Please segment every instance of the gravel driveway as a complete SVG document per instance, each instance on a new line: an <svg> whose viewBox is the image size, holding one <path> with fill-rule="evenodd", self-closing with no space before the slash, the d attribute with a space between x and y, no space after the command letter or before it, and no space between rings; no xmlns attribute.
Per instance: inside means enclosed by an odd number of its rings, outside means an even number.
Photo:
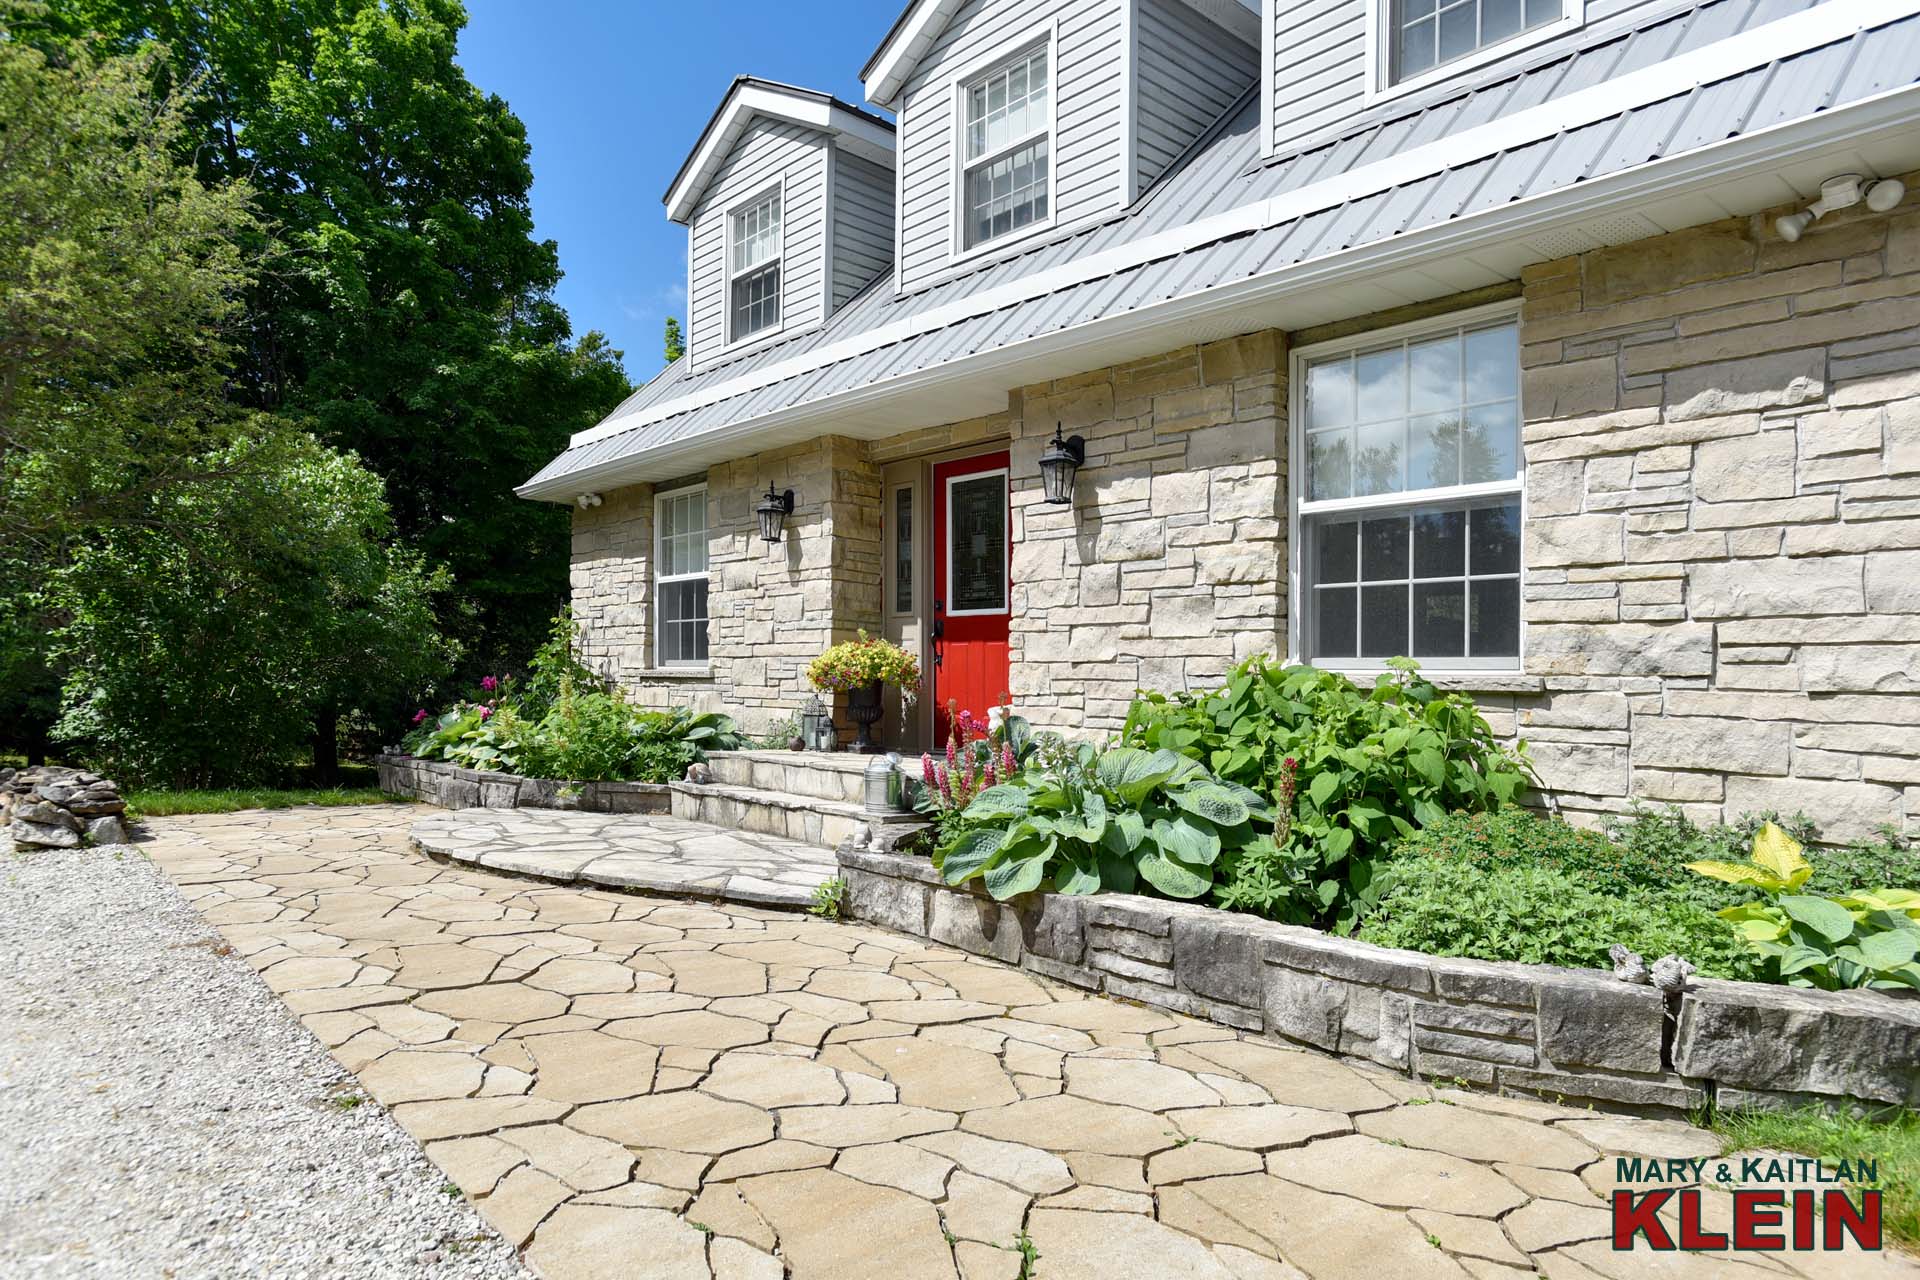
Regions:
<svg viewBox="0 0 1920 1280"><path fill-rule="evenodd" d="M358 1086L136 848L19 853L0 835L0 946L0 1276L339 1277L524 1277L516 1257L382 1108L363 1104Z"/></svg>

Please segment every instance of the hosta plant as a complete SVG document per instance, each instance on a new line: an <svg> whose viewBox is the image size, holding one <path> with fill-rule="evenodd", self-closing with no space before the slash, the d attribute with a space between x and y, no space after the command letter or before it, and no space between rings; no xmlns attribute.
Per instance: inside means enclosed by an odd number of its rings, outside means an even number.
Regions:
<svg viewBox="0 0 1920 1280"><path fill-rule="evenodd" d="M1766 897L1718 912L1768 965L1771 974L1789 985L1833 990L1847 988L1920 989L1920 891L1896 888L1865 890L1833 898L1796 893L1814 873L1799 844L1773 823L1767 823L1755 837L1751 862L1702 861L1690 864L1691 869L1715 879L1755 888Z"/></svg>
<svg viewBox="0 0 1920 1280"><path fill-rule="evenodd" d="M1311 666L1282 666L1261 655L1239 665L1217 691L1176 695L1143 694L1132 704L1122 737L1128 745L1169 750L1194 760L1223 778L1275 799L1291 789L1286 835L1235 860L1217 898L1221 905L1303 923L1324 924L1345 930L1378 898L1373 882L1377 862L1395 842L1455 811L1492 811L1519 797L1532 777L1523 744L1510 749L1498 741L1470 698L1442 691L1418 674L1418 663L1396 658L1370 688Z"/></svg>
<svg viewBox="0 0 1920 1280"><path fill-rule="evenodd" d="M1194 899L1209 893L1220 859L1257 839L1273 818L1263 799L1250 789L1220 780L1197 763L1175 753L1123 747L1103 751L1082 742L1036 756L1014 777L982 792L962 812L970 827L933 855L936 868L949 885L980 879L991 896L1002 900L1049 885L1063 894L1149 890L1171 898Z"/></svg>

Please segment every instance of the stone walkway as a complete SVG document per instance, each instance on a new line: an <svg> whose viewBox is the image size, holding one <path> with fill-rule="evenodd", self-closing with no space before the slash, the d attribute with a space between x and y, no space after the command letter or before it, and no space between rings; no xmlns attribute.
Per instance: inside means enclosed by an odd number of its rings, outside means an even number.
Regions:
<svg viewBox="0 0 1920 1280"><path fill-rule="evenodd" d="M1607 1242L1613 1152L1669 1157L1718 1154L1715 1138L1683 1124L1630 1119L1421 1085L1167 1013L1091 997L1006 967L875 929L734 905L700 905L526 882L428 861L407 845L415 810L383 807L158 820L148 851L305 1022L545 1277L683 1280L1285 1280L1518 1278L1538 1270L1559 1279L1792 1275L1855 1280L1920 1274L1901 1256L1616 1254ZM1726 1230L1726 1196L1711 1192L1707 1225Z"/></svg>
<svg viewBox="0 0 1920 1280"><path fill-rule="evenodd" d="M426 852L488 869L556 881L771 906L804 906L817 886L839 874L832 851L776 836L724 829L664 815L627 815L531 809L437 811L412 826L411 839Z"/></svg>

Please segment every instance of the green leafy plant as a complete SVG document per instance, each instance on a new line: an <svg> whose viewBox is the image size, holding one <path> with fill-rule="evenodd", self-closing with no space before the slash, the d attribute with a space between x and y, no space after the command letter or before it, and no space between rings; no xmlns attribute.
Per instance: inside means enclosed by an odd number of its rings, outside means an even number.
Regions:
<svg viewBox="0 0 1920 1280"><path fill-rule="evenodd" d="M1690 869L1716 880L1752 887L1766 897L1724 909L1719 913L1766 964L1768 975L1790 985L1832 990L1859 987L1920 990L1920 891L1887 887L1832 898L1796 892L1811 879L1815 868L1804 858L1801 845L1779 827L1768 823L1754 837L1751 860L1740 863L1711 859L1690 864Z"/></svg>
<svg viewBox="0 0 1920 1280"><path fill-rule="evenodd" d="M949 885L980 879L993 898L1004 899L1048 885L1063 893L1131 892L1142 885L1169 898L1193 899L1209 892L1221 857L1260 837L1253 824L1272 821L1270 810L1256 791L1216 778L1196 762L1170 751L1119 747L1102 752L1082 742L1056 758L1051 767L1037 758L1010 779L986 789L961 812L972 828L934 852L934 864Z"/></svg>
<svg viewBox="0 0 1920 1280"><path fill-rule="evenodd" d="M806 909L808 913L827 919L836 920L844 917L847 882L840 877L823 882L816 886Z"/></svg>
<svg viewBox="0 0 1920 1280"><path fill-rule="evenodd" d="M1395 842L1452 811L1496 809L1521 795L1533 775L1521 746L1504 747L1468 697L1444 693L1418 674L1416 663L1400 658L1366 690L1343 676L1306 666L1283 667L1260 655L1236 667L1222 689L1181 695L1141 694L1131 707L1121 738L1130 745L1177 752L1234 783L1275 798L1290 784L1294 794L1283 839L1255 845L1226 862L1216 899L1222 906L1348 930L1377 896L1373 883L1377 860Z"/></svg>
<svg viewBox="0 0 1920 1280"><path fill-rule="evenodd" d="M1685 874L1683 869L1615 843L1599 830L1576 827L1559 818L1542 816L1515 805L1495 811L1475 813L1455 812L1419 830L1394 847L1395 857L1427 857L1488 867L1531 866L1561 871L1588 888L1615 893L1666 887Z"/></svg>
<svg viewBox="0 0 1920 1280"><path fill-rule="evenodd" d="M1757 975L1758 961L1713 912L1687 900L1653 890L1599 891L1567 873L1543 867L1502 865L1421 857L1392 859L1380 874L1381 901L1362 919L1356 935L1364 941L1437 955L1591 968L1609 967L1608 948L1618 942L1645 956L1682 955L1708 976L1743 980Z"/></svg>

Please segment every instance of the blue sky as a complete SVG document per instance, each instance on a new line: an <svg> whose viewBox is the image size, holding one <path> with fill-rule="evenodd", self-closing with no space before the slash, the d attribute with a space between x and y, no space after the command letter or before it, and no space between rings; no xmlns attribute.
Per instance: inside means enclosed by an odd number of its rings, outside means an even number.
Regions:
<svg viewBox="0 0 1920 1280"><path fill-rule="evenodd" d="M535 182L531 193L538 235L557 240L565 276L557 294L578 333L601 328L626 355L627 373L639 383L660 369L664 316L684 318L685 229L666 220L661 196L734 74L753 74L828 91L863 104L858 72L898 14L904 0L721 0L670 4L655 0L468 0L471 21L460 40L459 61L477 86L503 96L529 129Z"/></svg>

